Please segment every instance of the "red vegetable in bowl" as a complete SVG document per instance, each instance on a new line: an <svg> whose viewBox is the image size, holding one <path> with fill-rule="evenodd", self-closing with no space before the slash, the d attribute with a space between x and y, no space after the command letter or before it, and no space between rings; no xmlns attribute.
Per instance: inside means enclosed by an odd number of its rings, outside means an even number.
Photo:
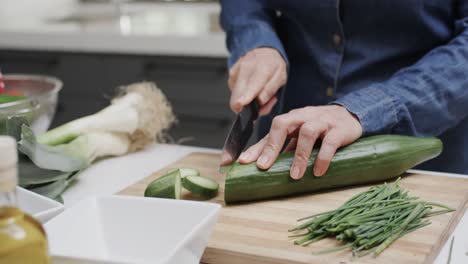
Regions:
<svg viewBox="0 0 468 264"><path fill-rule="evenodd" d="M3 80L3 76L1 72L1 69L0 72L0 94L4 93L5 89L5 85Z"/></svg>
<svg viewBox="0 0 468 264"><path fill-rule="evenodd" d="M6 98L0 99L0 103L4 103L14 101L16 101L24 98L24 93L20 90L16 89L8 90L7 92L6 87L6 86L4 82L2 73L0 68L0 95L4 94L17 97L22 97L20 98L12 98L4 99Z"/></svg>
<svg viewBox="0 0 468 264"><path fill-rule="evenodd" d="M12 96L17 96L24 97L24 93L20 90L10 90L8 91L4 91L4 93L5 93Z"/></svg>

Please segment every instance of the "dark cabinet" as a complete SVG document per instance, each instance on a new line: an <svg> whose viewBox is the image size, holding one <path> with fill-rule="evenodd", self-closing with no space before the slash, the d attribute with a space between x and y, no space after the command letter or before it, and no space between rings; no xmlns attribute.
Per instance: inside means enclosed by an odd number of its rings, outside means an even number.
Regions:
<svg viewBox="0 0 468 264"><path fill-rule="evenodd" d="M61 79L65 83L60 95L58 111L52 125L55 126L82 116L96 112L106 106L118 86L144 80L156 82L170 100L179 121L170 133L176 142L182 139L183 144L210 147L220 148L229 129L233 116L228 107L229 93L227 86L227 71L225 59L221 58L207 58L152 56L113 54L102 54L16 51L0 50L0 67L6 73L23 73L52 75Z"/></svg>
<svg viewBox="0 0 468 264"><path fill-rule="evenodd" d="M226 86L227 81L226 70L225 60L209 59L165 58L157 58L152 60L148 58L144 66L145 79L157 81L158 86L162 89L174 105L177 113L186 116L217 118L225 119L231 115L228 107L229 97L229 92Z"/></svg>
<svg viewBox="0 0 468 264"><path fill-rule="evenodd" d="M96 112L109 104L109 100L115 93L116 87L138 81L142 79L140 62L138 59L129 57L117 57L106 55L74 54L63 54L57 75L64 83L64 88L60 94L60 99L59 103L60 109L53 123L54 126L79 117Z"/></svg>
<svg viewBox="0 0 468 264"><path fill-rule="evenodd" d="M58 69L60 65L60 57L58 54L46 53L13 52L12 52L0 52L0 68L2 68L5 73L22 73L51 74L56 74Z"/></svg>

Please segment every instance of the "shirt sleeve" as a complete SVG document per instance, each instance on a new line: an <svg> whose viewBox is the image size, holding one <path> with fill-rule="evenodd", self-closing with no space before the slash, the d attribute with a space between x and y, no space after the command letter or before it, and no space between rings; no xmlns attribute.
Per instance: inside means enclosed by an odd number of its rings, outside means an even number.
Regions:
<svg viewBox="0 0 468 264"><path fill-rule="evenodd" d="M436 136L453 127L468 116L468 1L464 0L459 8L460 17L456 22L456 35L451 41L444 45L435 48L413 65L402 69L393 75L390 79L350 93L331 103L342 105L359 118L365 135L381 133L391 133L421 136Z"/></svg>
<svg viewBox="0 0 468 264"><path fill-rule="evenodd" d="M268 6L268 1L264 0L221 0L221 25L226 33L226 41L227 47L230 52L230 56L228 60L229 68L242 56L250 50L261 47L270 47L276 49L282 56L288 65L286 53L282 44L274 29L274 20L276 15L276 11Z"/></svg>

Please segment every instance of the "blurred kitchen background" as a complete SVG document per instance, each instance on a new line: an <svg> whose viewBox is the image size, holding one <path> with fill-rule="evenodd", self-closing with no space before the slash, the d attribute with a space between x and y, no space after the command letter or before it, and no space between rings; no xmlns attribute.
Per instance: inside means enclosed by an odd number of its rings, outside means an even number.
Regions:
<svg viewBox="0 0 468 264"><path fill-rule="evenodd" d="M144 80L155 81L168 97L179 120L179 124L169 132L175 140L188 139L182 144L221 148L234 116L228 108L229 94L227 86L227 53L224 42L224 34L219 25L220 6L217 1L168 1L66 0L0 0L0 67L4 74L17 73L40 74L55 76L63 81L64 86L60 94L58 108L52 127L101 109L109 103L108 98L113 94L116 86Z"/></svg>

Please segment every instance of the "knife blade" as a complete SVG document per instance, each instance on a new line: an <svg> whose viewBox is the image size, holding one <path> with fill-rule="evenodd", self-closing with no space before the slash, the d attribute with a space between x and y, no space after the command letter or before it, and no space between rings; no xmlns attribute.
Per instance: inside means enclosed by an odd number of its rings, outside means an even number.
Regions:
<svg viewBox="0 0 468 264"><path fill-rule="evenodd" d="M223 156L221 165L225 165L230 163L238 158L243 150L247 144L249 140L252 135L254 126L254 122L258 119L260 107L256 99L249 104L243 107L243 109L238 113L236 118L225 141L223 149Z"/></svg>

